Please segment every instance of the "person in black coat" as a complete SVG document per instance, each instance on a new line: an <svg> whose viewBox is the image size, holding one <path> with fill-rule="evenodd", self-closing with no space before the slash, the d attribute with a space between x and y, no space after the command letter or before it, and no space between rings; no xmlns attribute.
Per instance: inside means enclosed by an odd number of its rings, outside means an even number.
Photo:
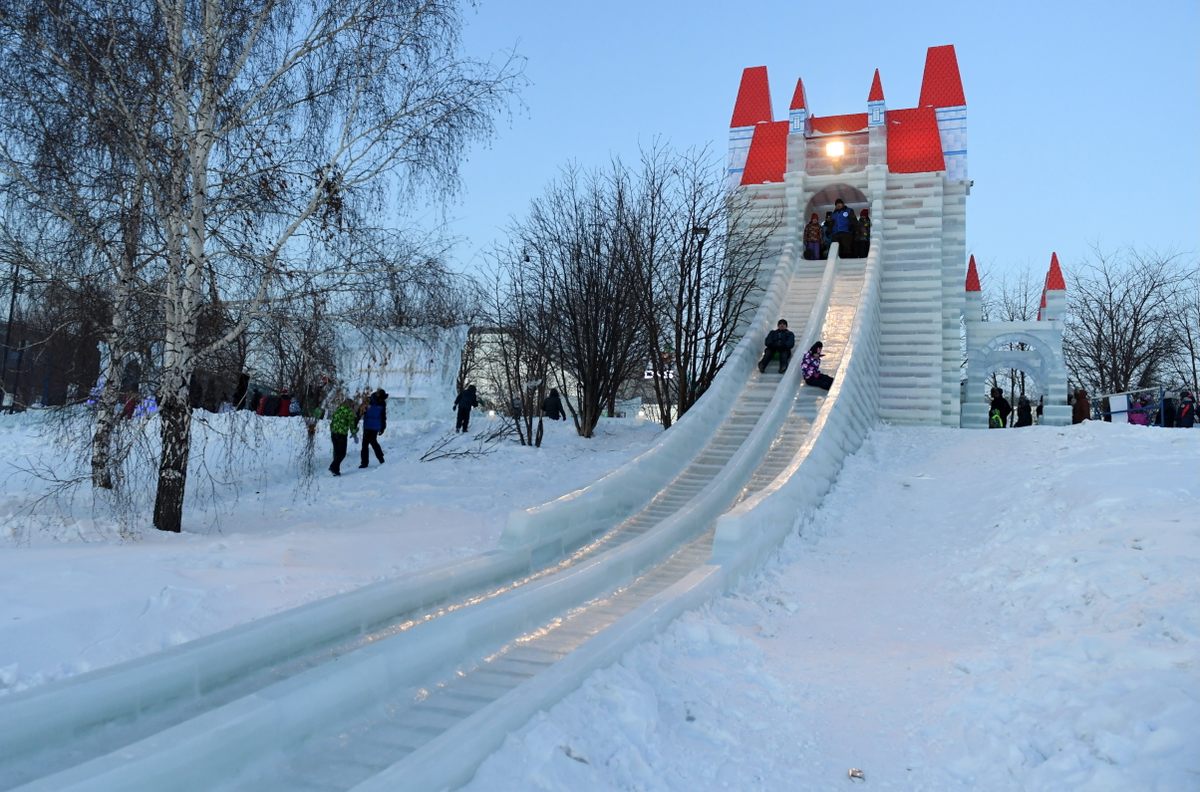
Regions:
<svg viewBox="0 0 1200 792"><path fill-rule="evenodd" d="M1191 392L1185 390L1181 392L1174 425L1178 428L1193 428L1195 421L1195 414L1196 408L1194 396Z"/></svg>
<svg viewBox="0 0 1200 792"><path fill-rule="evenodd" d="M1016 427L1020 427L1031 426L1033 423L1032 406L1027 397L1023 395L1018 399Z"/></svg>
<svg viewBox="0 0 1200 792"><path fill-rule="evenodd" d="M791 357L795 341L794 334L788 330L788 322L784 319L780 319L776 329L767 334L764 342L765 346L765 352L758 365L759 372L764 372L773 355L779 353L779 370L781 374L785 372Z"/></svg>
<svg viewBox="0 0 1200 792"><path fill-rule="evenodd" d="M384 464L384 454L376 437L386 431L386 401L389 395L382 389L378 389L370 395L368 404L362 415L362 439L360 455L360 469L369 467L370 450L373 450L379 464Z"/></svg>
<svg viewBox="0 0 1200 792"><path fill-rule="evenodd" d="M991 399L990 408L998 411L1001 421L1000 429L1008 426L1008 419L1012 411L1011 405L1004 396L1002 388L996 387L991 388Z"/></svg>
<svg viewBox="0 0 1200 792"><path fill-rule="evenodd" d="M559 394L556 388L552 388L549 394L544 400L542 404L542 413L552 420L565 420L566 416Z"/></svg>
<svg viewBox="0 0 1200 792"><path fill-rule="evenodd" d="M465 433L468 431L471 409L479 405L476 393L476 387L472 384L468 384L457 396L453 404L453 408L457 413L455 432L461 432Z"/></svg>

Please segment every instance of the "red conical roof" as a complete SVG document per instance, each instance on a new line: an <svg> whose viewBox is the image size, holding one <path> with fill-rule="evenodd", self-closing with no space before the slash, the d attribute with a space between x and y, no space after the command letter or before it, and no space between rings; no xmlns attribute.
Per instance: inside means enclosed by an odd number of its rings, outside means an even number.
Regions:
<svg viewBox="0 0 1200 792"><path fill-rule="evenodd" d="M868 98L868 102L883 101L884 97L879 70L875 69L874 75Z"/></svg>
<svg viewBox="0 0 1200 792"><path fill-rule="evenodd" d="M1051 262L1046 281L1046 290L1061 290L1065 291L1066 287L1065 282L1057 257L1056 253L1052 253Z"/></svg>
<svg viewBox="0 0 1200 792"><path fill-rule="evenodd" d="M741 127L752 126L761 122L768 122L773 120L767 70L765 66L744 68L731 121L730 127Z"/></svg>
<svg viewBox="0 0 1200 792"><path fill-rule="evenodd" d="M742 185L783 182L787 164L787 142L789 131L789 122L785 121L758 124L754 130L741 180Z"/></svg>
<svg viewBox="0 0 1200 792"><path fill-rule="evenodd" d="M931 106L936 108L966 106L955 50L952 44L928 48L920 96L919 106Z"/></svg>
<svg viewBox="0 0 1200 792"><path fill-rule="evenodd" d="M807 109L807 103L805 91L803 84L802 79L798 79L793 95L789 110Z"/></svg>
<svg viewBox="0 0 1200 792"><path fill-rule="evenodd" d="M972 254L969 260L968 270L965 283L965 291L970 292L980 292L981 288L980 281L974 257Z"/></svg>

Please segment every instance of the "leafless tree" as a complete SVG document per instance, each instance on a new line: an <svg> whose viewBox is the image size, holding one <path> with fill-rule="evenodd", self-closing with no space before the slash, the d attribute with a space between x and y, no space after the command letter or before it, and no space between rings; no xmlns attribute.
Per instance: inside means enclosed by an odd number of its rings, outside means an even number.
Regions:
<svg viewBox="0 0 1200 792"><path fill-rule="evenodd" d="M1180 311L1180 299L1188 275L1183 257L1129 249L1115 256L1096 249L1092 260L1070 270L1075 273L1068 284L1068 312L1064 348L1069 374L1073 380L1093 393L1113 393L1157 385L1169 372L1172 355L1180 348L1172 327Z"/></svg>
<svg viewBox="0 0 1200 792"><path fill-rule="evenodd" d="M458 5L411 0L287 1L256 3L245 0L0 0L0 24L14 103L26 118L38 115L38 102L48 97L61 107L76 107L111 139L124 174L115 191L128 217L113 220L152 273L117 271L116 286L135 281L152 284L164 309L159 406L162 444L153 524L161 530L180 531L190 443L189 386L199 361L236 341L285 294L328 292L357 287L370 272L318 252L338 249L370 213L420 187L440 194L455 189L461 151L469 142L487 136L521 80L515 59L496 64L472 62L460 54ZM43 188L27 175L29 145L6 150L6 175L36 192ZM227 330L205 345L198 337L205 310L228 318ZM65 142L47 138L46 144L62 148ZM127 298L116 288L118 307Z"/></svg>
<svg viewBox="0 0 1200 792"><path fill-rule="evenodd" d="M768 243L781 218L755 213L752 200L724 192L722 169L706 149L675 153L661 146L643 152L640 171L634 176L635 207L624 216L633 276L638 280L636 308L646 337L647 369L650 373L661 422L666 429L702 396L723 366L755 303L760 268L766 256Z"/></svg>
<svg viewBox="0 0 1200 792"><path fill-rule="evenodd" d="M1200 388L1200 262L1194 260L1183 269L1191 272L1181 285L1179 298L1171 317L1170 327L1174 339L1172 355L1168 367L1174 381L1171 385L1184 385L1194 393Z"/></svg>

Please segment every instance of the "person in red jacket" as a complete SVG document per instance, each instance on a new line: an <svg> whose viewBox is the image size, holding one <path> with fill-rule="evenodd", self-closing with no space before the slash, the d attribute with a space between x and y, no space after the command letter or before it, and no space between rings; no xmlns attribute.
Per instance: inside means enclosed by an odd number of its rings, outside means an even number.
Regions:
<svg viewBox="0 0 1200 792"><path fill-rule="evenodd" d="M808 260L816 260L821 258L821 247L823 234L823 230L818 218L817 213L812 213L809 221L805 227L803 236L805 248L804 249L804 258Z"/></svg>

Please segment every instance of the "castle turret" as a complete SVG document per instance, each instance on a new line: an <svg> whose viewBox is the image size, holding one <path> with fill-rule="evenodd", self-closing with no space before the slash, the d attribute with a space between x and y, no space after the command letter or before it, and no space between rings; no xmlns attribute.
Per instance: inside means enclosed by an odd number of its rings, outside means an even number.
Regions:
<svg viewBox="0 0 1200 792"><path fill-rule="evenodd" d="M969 182L967 164L967 109L955 51L953 45L929 47L922 83L919 106L934 108L946 167L947 180Z"/></svg>
<svg viewBox="0 0 1200 792"><path fill-rule="evenodd" d="M811 121L804 87L802 79L798 79L789 108L790 132L794 134L801 134L808 135L811 131Z"/></svg>
<svg viewBox="0 0 1200 792"><path fill-rule="evenodd" d="M1043 294L1043 307L1039 318L1044 321L1055 321L1064 319L1066 308L1066 286L1056 253L1052 253L1050 265L1046 278L1045 287Z"/></svg>
<svg viewBox="0 0 1200 792"><path fill-rule="evenodd" d="M879 70L876 68L867 101L868 145L868 166L886 166L887 160L886 108ZM878 186L881 190L883 183L880 179Z"/></svg>
<svg viewBox="0 0 1200 792"><path fill-rule="evenodd" d="M974 256L970 255L969 263L964 287L965 295L965 302L963 311L965 320L969 322L982 322L982 297L981 286Z"/></svg>
<svg viewBox="0 0 1200 792"><path fill-rule="evenodd" d="M729 163L727 173L727 184L731 189L741 183L755 127L759 123L774 121L766 66L744 68L730 124L729 141Z"/></svg>

